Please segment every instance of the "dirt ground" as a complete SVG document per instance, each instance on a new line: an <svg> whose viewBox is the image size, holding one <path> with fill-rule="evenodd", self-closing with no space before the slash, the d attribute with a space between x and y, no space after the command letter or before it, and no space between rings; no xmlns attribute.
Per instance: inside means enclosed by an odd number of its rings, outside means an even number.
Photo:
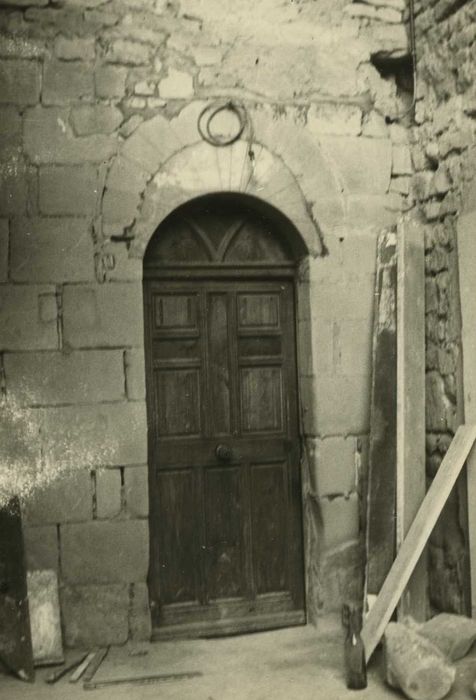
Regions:
<svg viewBox="0 0 476 700"><path fill-rule="evenodd" d="M70 684L67 677L51 687L43 681L49 670L39 669L35 683L28 685L6 675L0 676L0 700L110 700L148 700L153 698L163 700L307 700L381 700L403 697L385 685L382 679L380 658L378 653L369 670L369 687L362 691L350 691L345 688L342 664L342 633L335 619L323 621L319 630L309 626L219 639L164 642L146 645L111 648L96 676L97 680L124 677L137 677L153 673L196 673L201 675L183 680L164 681L147 684L128 683L91 690L83 689L82 683ZM476 677L476 650L458 664L457 681L450 697L455 700L474 697L470 688ZM68 659L78 652L69 652Z"/></svg>

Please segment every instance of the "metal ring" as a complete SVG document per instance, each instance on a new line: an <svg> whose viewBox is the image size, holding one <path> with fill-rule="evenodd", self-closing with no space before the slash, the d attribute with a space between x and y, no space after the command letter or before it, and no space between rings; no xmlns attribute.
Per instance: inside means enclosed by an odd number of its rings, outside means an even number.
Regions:
<svg viewBox="0 0 476 700"><path fill-rule="evenodd" d="M242 135L248 121L244 107L235 104L229 100L212 103L203 109L199 116L197 126L201 138L211 145L218 147L222 147L230 145L236 142ZM225 111L229 111L235 114L239 121L239 127L236 133L230 137L221 137L213 136L210 130L210 125L212 121L219 113Z"/></svg>

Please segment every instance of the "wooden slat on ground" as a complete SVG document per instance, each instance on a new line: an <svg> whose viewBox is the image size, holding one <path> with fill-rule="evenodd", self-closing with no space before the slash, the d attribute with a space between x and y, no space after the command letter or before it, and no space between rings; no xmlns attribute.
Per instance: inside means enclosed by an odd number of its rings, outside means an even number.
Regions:
<svg viewBox="0 0 476 700"><path fill-rule="evenodd" d="M396 234L391 232L383 232L378 238L374 314L373 347L373 367L371 397L369 461L367 500L366 545L367 553L366 582L366 594L378 594L394 560L395 552L396 447L396 268Z"/></svg>
<svg viewBox="0 0 476 700"><path fill-rule="evenodd" d="M429 537L468 456L476 440L476 425L464 425L459 428L445 456L402 545L376 600L365 621L362 633L362 638L366 652L366 661L370 659L385 630L426 544Z"/></svg>
<svg viewBox="0 0 476 700"><path fill-rule="evenodd" d="M425 457L425 283L423 230L415 221L403 221L398 225L397 240L397 421L396 465L396 542L398 551L423 500L426 490ZM412 575L398 606L399 619L411 614L415 620L426 621L428 607L427 594L427 569L425 550Z"/></svg>

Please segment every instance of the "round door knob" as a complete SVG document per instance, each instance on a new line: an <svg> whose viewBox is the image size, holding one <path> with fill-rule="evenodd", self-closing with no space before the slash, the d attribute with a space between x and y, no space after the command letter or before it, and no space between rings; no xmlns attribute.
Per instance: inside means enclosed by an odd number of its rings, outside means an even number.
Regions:
<svg viewBox="0 0 476 700"><path fill-rule="evenodd" d="M217 458L223 461L227 461L231 460L232 456L232 449L228 445L220 444L216 446L215 453L217 457Z"/></svg>

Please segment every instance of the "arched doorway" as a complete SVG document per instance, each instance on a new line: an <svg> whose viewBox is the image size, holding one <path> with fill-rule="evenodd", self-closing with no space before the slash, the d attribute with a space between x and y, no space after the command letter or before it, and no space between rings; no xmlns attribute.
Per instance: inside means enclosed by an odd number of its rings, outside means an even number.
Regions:
<svg viewBox="0 0 476 700"><path fill-rule="evenodd" d="M306 252L298 233L277 211L249 197L221 194L198 198L175 210L157 229L144 255L145 345L149 434L149 473L151 553L149 583L155 637L188 635L207 636L293 625L305 622L295 315L294 282L297 262Z"/></svg>

